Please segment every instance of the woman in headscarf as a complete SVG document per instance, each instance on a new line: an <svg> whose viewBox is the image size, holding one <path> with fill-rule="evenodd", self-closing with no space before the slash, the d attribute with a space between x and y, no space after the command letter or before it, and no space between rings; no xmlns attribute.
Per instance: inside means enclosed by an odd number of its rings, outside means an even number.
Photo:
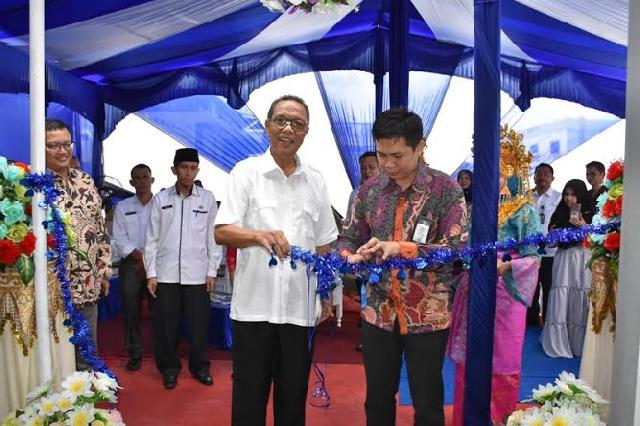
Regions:
<svg viewBox="0 0 640 426"><path fill-rule="evenodd" d="M467 209L470 215L472 203L472 192L473 176L473 172L467 169L463 169L458 173L457 177L457 181L463 190L465 201L467 205Z"/></svg>
<svg viewBox="0 0 640 426"><path fill-rule="evenodd" d="M544 351L549 357L564 357L569 358L582 355L583 346L589 307L588 291L591 285L591 272L586 266L590 258L590 250L584 247L581 242L559 244L554 260L552 279L547 316L541 338ZM594 205L584 182L579 179L572 179L566 184L562 194L562 199L552 216L550 221L549 230L567 228L576 228L591 222L594 212Z"/></svg>
<svg viewBox="0 0 640 426"><path fill-rule="evenodd" d="M523 246L515 250L497 253L497 277L492 379L491 420L499 425L505 417L515 410L519 395L521 368L521 358L525 332L527 308L531 303L536 288L539 263L536 246ZM539 217L533 205L528 187L528 175L532 156L521 143L522 136L504 127L501 131L500 178L500 202L498 210L499 240L510 238L521 240L541 231ZM452 323L447 352L456 364L456 376L453 425L462 426L463 422L466 352L466 332L469 280L462 280L455 295L452 311Z"/></svg>

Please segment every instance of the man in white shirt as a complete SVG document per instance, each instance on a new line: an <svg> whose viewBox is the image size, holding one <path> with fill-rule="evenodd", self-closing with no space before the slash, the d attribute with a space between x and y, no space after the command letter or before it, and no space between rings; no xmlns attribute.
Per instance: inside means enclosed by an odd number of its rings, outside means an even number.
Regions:
<svg viewBox="0 0 640 426"><path fill-rule="evenodd" d="M216 242L237 247L237 267L233 288L231 315L233 322L233 374L232 424L236 426L265 425L266 409L272 379L274 384L274 423L291 426L304 424L309 372L312 358L312 332L315 325L326 317L330 303L323 303L322 316L319 300L315 293L317 283L313 275L308 279L305 266L300 265L294 270L286 258L292 244L322 254L338 236L325 183L320 173L309 165L301 162L296 154L308 131L309 109L301 98L288 95L276 99L269 110L265 126L270 142L270 149L264 155L240 161L230 173L227 193L216 219ZM268 267L273 255L279 259L276 267Z"/></svg>
<svg viewBox="0 0 640 426"><path fill-rule="evenodd" d="M176 184L158 193L152 200L145 242L144 261L147 278L147 287L153 299L152 308L156 365L162 374L165 389L173 389L177 384L177 379L181 366L178 352L180 318L183 311L188 321L191 346L189 357L189 370L198 381L206 385L213 385L213 380L209 372L210 362L208 352L208 330L210 310L209 292L214 288L217 269L221 261L221 249L214 241L214 222L217 211L216 200L211 192L194 185L194 180L199 170L199 159L197 150L190 148L176 150L172 171L177 177Z"/></svg>
<svg viewBox="0 0 640 426"><path fill-rule="evenodd" d="M149 167L143 163L132 167L130 183L135 189L135 196L123 200L116 206L113 223L113 244L122 257L119 269L120 293L123 308L124 322L124 338L129 357L126 367L129 371L135 371L141 368L143 346L140 325L140 315L143 296L146 292L146 278L142 256L152 196L151 187L154 181Z"/></svg>
<svg viewBox="0 0 640 426"><path fill-rule="evenodd" d="M551 185L554 179L554 170L548 163L540 163L535 169L534 180L535 184L534 193L534 200L540 219L543 234L547 235L551 217L562 198L561 193L551 188ZM527 325L540 325L540 319L541 311L543 320L546 319L548 297L552 282L553 261L557 248L545 247L546 253L542 255L540 268L538 274L538 285L533 300L532 305L527 312ZM541 309L539 300L540 291L542 291L543 304Z"/></svg>

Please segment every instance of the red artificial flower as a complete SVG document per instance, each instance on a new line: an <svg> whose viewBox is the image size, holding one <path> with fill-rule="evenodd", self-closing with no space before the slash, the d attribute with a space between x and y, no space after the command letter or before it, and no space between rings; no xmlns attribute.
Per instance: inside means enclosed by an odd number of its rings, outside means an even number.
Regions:
<svg viewBox="0 0 640 426"><path fill-rule="evenodd" d="M591 249L591 242L588 236L583 239L583 246L587 249Z"/></svg>
<svg viewBox="0 0 640 426"><path fill-rule="evenodd" d="M615 204L615 213L618 217L619 216L622 214L623 195L621 195L616 199Z"/></svg>
<svg viewBox="0 0 640 426"><path fill-rule="evenodd" d="M7 265L11 265L15 263L18 259L20 255L20 251L17 245L13 241L6 239L2 239L0 242L0 263Z"/></svg>
<svg viewBox="0 0 640 426"><path fill-rule="evenodd" d="M24 169L26 173L31 173L29 165L26 164L22 162L15 162L14 165L17 166L18 166Z"/></svg>
<svg viewBox="0 0 640 426"><path fill-rule="evenodd" d="M22 242L19 243L19 247L23 254L27 256L29 256L34 252L36 243L36 238L34 234L33 233L29 232L22 241Z"/></svg>
<svg viewBox="0 0 640 426"><path fill-rule="evenodd" d="M24 208L24 211L27 216L31 217L32 215L32 206L29 202Z"/></svg>
<svg viewBox="0 0 640 426"><path fill-rule="evenodd" d="M614 200L608 200L603 207L602 214L605 217L612 217L616 216L616 201Z"/></svg>
<svg viewBox="0 0 640 426"><path fill-rule="evenodd" d="M50 250L52 250L56 248L57 246L54 236L52 234L48 234L47 237L47 245Z"/></svg>
<svg viewBox="0 0 640 426"><path fill-rule="evenodd" d="M620 161L616 161L611 164L607 172L607 179L612 182L614 181L623 175L623 163Z"/></svg>
<svg viewBox="0 0 640 426"><path fill-rule="evenodd" d="M615 232L609 233L605 238L603 245L606 250L610 252L618 251L620 247L620 236L619 232Z"/></svg>

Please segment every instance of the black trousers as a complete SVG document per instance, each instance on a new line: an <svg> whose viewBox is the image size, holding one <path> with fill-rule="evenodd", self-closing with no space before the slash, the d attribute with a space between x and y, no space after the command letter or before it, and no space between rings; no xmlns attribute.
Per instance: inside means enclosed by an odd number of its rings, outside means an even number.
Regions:
<svg viewBox="0 0 640 426"><path fill-rule="evenodd" d="M442 376L442 370L448 334L448 330L416 334L400 335L398 329L389 332L363 321L362 337L366 383L366 394L365 407L367 426L393 426L396 421L396 395L398 391L403 352L406 359L409 383L414 409L414 426L445 426L443 404L444 392Z"/></svg>
<svg viewBox="0 0 640 426"><path fill-rule="evenodd" d="M143 271L136 271L136 262L130 255L121 262L119 270L120 284L120 293L124 319L124 342L130 358L137 358L142 356L143 348L141 330L141 310L143 297L147 295L145 275Z"/></svg>
<svg viewBox="0 0 640 426"><path fill-rule="evenodd" d="M249 322L233 321L233 381L232 404L232 426L264 426L266 422L266 409L272 381L274 386L274 401L273 405L275 426L291 426L304 425L309 375L312 358L313 342L309 343L311 328L287 324L274 324L266 322Z"/></svg>
<svg viewBox="0 0 640 426"><path fill-rule="evenodd" d="M191 344L188 363L189 371L193 374L209 371L208 332L210 309L209 294L206 289L206 285L181 285L177 283L159 283L156 292L157 297L153 299L152 310L154 341L154 348L156 364L163 376L177 374L181 369L178 347L180 336L180 322L183 311L188 322Z"/></svg>
<svg viewBox="0 0 640 426"><path fill-rule="evenodd" d="M549 294L552 283L553 257L541 257L541 264L538 273L538 283L531 307L527 311L527 325L537 325L539 324L538 320L541 310L544 321L546 321L546 317ZM540 306L539 299L540 291L542 291L542 296L543 300L542 309Z"/></svg>

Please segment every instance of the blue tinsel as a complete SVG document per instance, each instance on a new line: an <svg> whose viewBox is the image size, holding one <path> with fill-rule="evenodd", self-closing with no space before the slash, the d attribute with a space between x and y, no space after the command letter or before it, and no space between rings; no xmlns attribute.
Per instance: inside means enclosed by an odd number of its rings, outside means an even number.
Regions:
<svg viewBox="0 0 640 426"><path fill-rule="evenodd" d="M40 207L51 212L51 220L46 220L43 225L53 237L56 244L54 249L47 253L47 258L55 261L55 267L56 275L61 286L61 290L65 311L68 317L64 322L65 326L72 328L73 334L70 340L78 350L83 358L91 367L95 371L101 372L115 378L114 374L96 354L96 348L91 338L91 330L84 316L76 310L72 302L70 281L66 266L68 247L67 236L60 212L56 204L60 192L55 189L53 175L48 174L28 174L22 182L29 190L44 193L44 202L40 203Z"/></svg>
<svg viewBox="0 0 640 426"><path fill-rule="evenodd" d="M318 283L316 291L324 298L328 297L330 292L336 287L337 278L342 274L353 274L373 285L380 282L384 273L394 269L398 269L398 278L402 280L407 277L407 271L431 269L459 260L468 266L473 258L481 257L496 251L511 251L523 246L539 246L543 251L546 246L582 241L588 234L606 234L620 227L620 220L598 225L585 225L579 228L569 228L552 230L546 237L543 233L534 234L520 241L510 238L497 242L492 242L464 248L457 251L447 248L434 249L425 256L412 259L398 258L393 258L381 263L360 263L354 264L347 262L346 258L331 253L321 256L294 246L291 252L291 262L300 261L313 267L317 274Z"/></svg>

